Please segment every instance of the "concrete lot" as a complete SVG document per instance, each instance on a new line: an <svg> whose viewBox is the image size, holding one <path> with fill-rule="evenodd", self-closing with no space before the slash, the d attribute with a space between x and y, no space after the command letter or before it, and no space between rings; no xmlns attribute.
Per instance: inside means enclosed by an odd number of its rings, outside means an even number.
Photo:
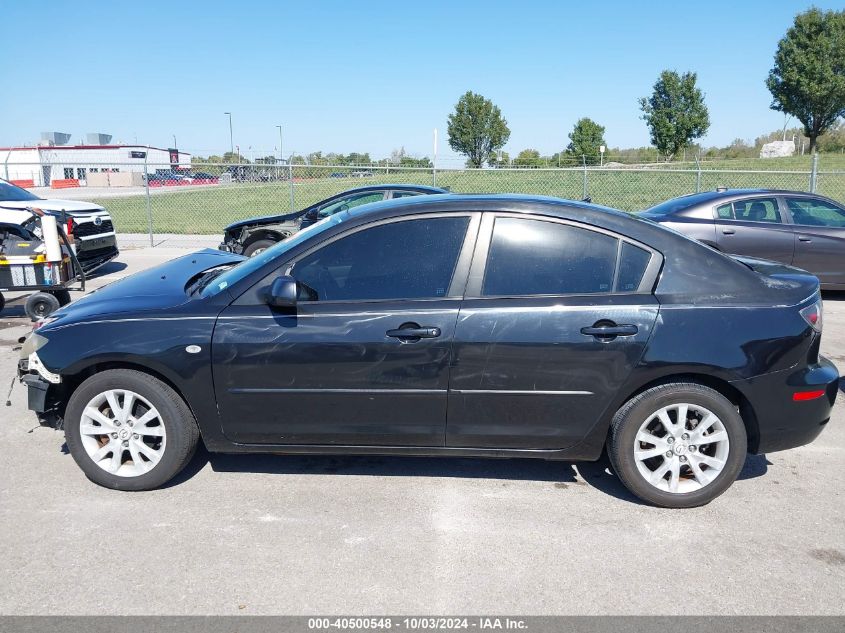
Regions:
<svg viewBox="0 0 845 633"><path fill-rule="evenodd" d="M656 509L637 503L602 465L465 459L209 456L202 451L174 486L148 493L117 493L89 484L65 450L62 433L37 427L35 416L25 409L25 390L16 386L10 407L0 411L0 614L492 614L845 614L845 404L838 404L828 428L814 444L792 451L749 458L738 483L708 507L683 512ZM0 314L0 385L8 389L17 360L16 340L30 329L19 301ZM98 286L187 251L177 248L127 250L90 285ZM826 297L823 352L845 369L845 295Z"/></svg>

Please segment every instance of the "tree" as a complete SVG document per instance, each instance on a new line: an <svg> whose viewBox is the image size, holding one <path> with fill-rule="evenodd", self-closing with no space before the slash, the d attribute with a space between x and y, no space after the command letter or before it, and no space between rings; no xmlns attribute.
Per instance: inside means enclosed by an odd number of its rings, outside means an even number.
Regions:
<svg viewBox="0 0 845 633"><path fill-rule="evenodd" d="M500 109L482 95L467 91L459 100L455 107L455 112L448 116L448 128L449 144L452 149L467 156L469 166L480 167L493 156L494 152L504 146L511 134L506 121L502 116Z"/></svg>
<svg viewBox="0 0 845 633"><path fill-rule="evenodd" d="M583 155L586 159L586 163L593 164L600 162L600 147L606 144L604 137L605 128L589 118L585 117L577 121L571 133L569 134L570 142L566 149L567 154L580 160Z"/></svg>
<svg viewBox="0 0 845 633"><path fill-rule="evenodd" d="M845 151L845 123L841 120L825 132L823 136L819 139L818 146L820 151L833 152L841 152Z"/></svg>
<svg viewBox="0 0 845 633"><path fill-rule="evenodd" d="M405 155L401 157L400 164L401 167L430 168L433 166L431 160L427 157L414 157Z"/></svg>
<svg viewBox="0 0 845 633"><path fill-rule="evenodd" d="M492 167L501 168L505 168L510 166L510 157L508 152L504 151L496 151L488 160L488 164Z"/></svg>
<svg viewBox="0 0 845 633"><path fill-rule="evenodd" d="M696 86L697 74L689 72L680 75L675 71L664 70L655 84L650 98L640 98L639 103L650 131L652 144L669 160L680 151L689 146L692 140L699 138L705 134L710 125L709 116L702 91Z"/></svg>
<svg viewBox="0 0 845 633"><path fill-rule="evenodd" d="M406 154L404 146L400 147L402 148L392 150L391 155L389 159L389 164L396 166L400 165L402 161Z"/></svg>
<svg viewBox="0 0 845 633"><path fill-rule="evenodd" d="M529 148L521 151L519 153L514 161L514 166L523 167L540 167L542 163L539 150Z"/></svg>
<svg viewBox="0 0 845 633"><path fill-rule="evenodd" d="M809 140L809 149L811 153L815 150L817 138L834 124L839 117L845 116L845 11L824 11L814 8L796 16L794 24L780 41L775 56L775 64L769 74L766 84L773 96L772 109L793 115L803 124L805 133Z"/></svg>
<svg viewBox="0 0 845 633"><path fill-rule="evenodd" d="M241 164L247 164L251 162L242 155L238 153L229 152L225 152L222 158L222 162L232 164L236 163Z"/></svg>

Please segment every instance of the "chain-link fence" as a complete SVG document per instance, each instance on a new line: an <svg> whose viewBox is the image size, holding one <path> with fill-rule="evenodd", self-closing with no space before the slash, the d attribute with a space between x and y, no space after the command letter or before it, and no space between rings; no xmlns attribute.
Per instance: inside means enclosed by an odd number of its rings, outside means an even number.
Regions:
<svg viewBox="0 0 845 633"><path fill-rule="evenodd" d="M766 188L817 192L845 203L845 171L823 171L808 157L806 169L769 171L739 168L712 169L700 164L595 167L502 169L445 169L374 166L329 166L274 164L223 164L217 163L155 164L144 161L93 164L57 163L5 163L5 178L30 189L44 198L70 198L98 203L110 210L118 233L169 234L220 235L227 224L244 218L295 211L343 191L366 185L397 183L435 185L456 193L526 193L579 200L589 197L593 202L632 212L646 208L669 198L719 187L738 188Z"/></svg>

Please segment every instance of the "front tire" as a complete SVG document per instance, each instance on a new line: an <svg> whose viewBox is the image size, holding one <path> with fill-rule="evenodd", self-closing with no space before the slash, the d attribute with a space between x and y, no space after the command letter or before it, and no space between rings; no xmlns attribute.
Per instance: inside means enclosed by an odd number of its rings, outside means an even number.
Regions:
<svg viewBox="0 0 845 633"><path fill-rule="evenodd" d="M639 498L654 505L670 508L690 508L707 504L728 489L739 475L747 452L747 436L743 422L735 406L717 391L696 383L673 382L659 385L637 395L620 408L612 422L608 450L612 466L624 485Z"/></svg>
<svg viewBox="0 0 845 633"><path fill-rule="evenodd" d="M193 456L199 437L198 425L185 402L170 386L145 373L127 369L114 369L98 373L85 380L70 397L65 416L65 435L69 450L77 464L91 481L107 488L132 491L150 490L162 486L182 470Z"/></svg>
<svg viewBox="0 0 845 633"><path fill-rule="evenodd" d="M259 254L268 248L276 244L277 240L267 239L260 239L251 243L244 249L243 254L248 257L250 257Z"/></svg>

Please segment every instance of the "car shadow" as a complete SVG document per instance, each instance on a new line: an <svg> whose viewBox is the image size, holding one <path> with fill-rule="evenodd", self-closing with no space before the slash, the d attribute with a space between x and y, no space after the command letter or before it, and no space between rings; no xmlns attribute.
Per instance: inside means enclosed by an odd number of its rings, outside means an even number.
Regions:
<svg viewBox="0 0 845 633"><path fill-rule="evenodd" d="M0 318L24 318L28 320L24 307L25 296L24 298L11 300L4 306L0 314Z"/></svg>
<svg viewBox="0 0 845 633"><path fill-rule="evenodd" d="M209 464L214 472L227 473L257 473L277 475L311 475L456 478L546 482L559 489L588 485L611 497L640 505L647 505L627 490L614 473L605 452L596 462L575 462L529 459L506 459L446 457L320 455L212 454L201 445L188 466L163 487L176 486L191 479ZM748 455L738 478L744 480L763 476L771 464L765 455Z"/></svg>
<svg viewBox="0 0 845 633"><path fill-rule="evenodd" d="M128 266L126 263L117 261L110 261L90 273L86 274L86 279L94 279L98 277L119 272L125 270Z"/></svg>
<svg viewBox="0 0 845 633"><path fill-rule="evenodd" d="M837 290L822 290L821 294L824 301L845 301L845 291Z"/></svg>

